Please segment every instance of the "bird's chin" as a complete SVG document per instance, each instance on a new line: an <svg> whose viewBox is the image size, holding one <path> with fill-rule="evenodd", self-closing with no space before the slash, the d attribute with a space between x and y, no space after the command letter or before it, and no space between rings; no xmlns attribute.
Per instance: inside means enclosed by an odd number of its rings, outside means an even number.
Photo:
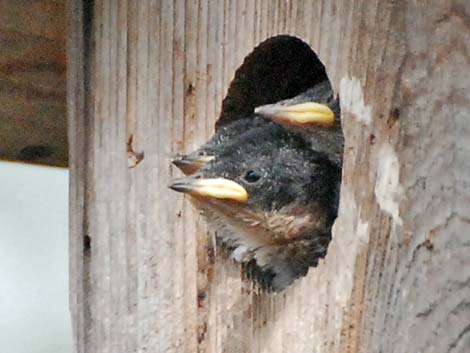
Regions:
<svg viewBox="0 0 470 353"><path fill-rule="evenodd" d="M259 269L273 275L269 285L272 290L279 291L290 285L293 281L306 273L309 266L316 265L319 258L323 257L330 238L326 237L318 237L316 232L322 228L324 223L314 218L315 212L312 213L312 209L301 211L302 207L290 207L275 211L253 210L249 205L227 200L198 197L192 197L193 204L199 209L206 218L211 229L217 232L217 237L227 246L233 250L231 256L235 261L246 264L254 262ZM327 230L326 234L331 234Z"/></svg>
<svg viewBox="0 0 470 353"><path fill-rule="evenodd" d="M324 228L324 218L319 215L316 218L309 210L297 211L295 213L292 207L269 211L254 209L248 205L228 200L223 200L211 198L196 197L193 201L195 206L200 209L214 230L226 229L232 243L235 240L243 243L250 247L258 248L263 246L284 245L296 240L301 239Z"/></svg>

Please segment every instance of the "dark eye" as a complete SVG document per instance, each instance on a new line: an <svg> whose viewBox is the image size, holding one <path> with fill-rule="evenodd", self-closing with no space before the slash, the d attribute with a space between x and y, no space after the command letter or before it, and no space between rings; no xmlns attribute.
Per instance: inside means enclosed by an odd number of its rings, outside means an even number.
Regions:
<svg viewBox="0 0 470 353"><path fill-rule="evenodd" d="M248 171L247 171L243 177L244 180L249 183L254 183L258 181L261 177L259 174L252 170Z"/></svg>
<svg viewBox="0 0 470 353"><path fill-rule="evenodd" d="M202 150L198 152L198 156L205 156L206 155L205 151Z"/></svg>

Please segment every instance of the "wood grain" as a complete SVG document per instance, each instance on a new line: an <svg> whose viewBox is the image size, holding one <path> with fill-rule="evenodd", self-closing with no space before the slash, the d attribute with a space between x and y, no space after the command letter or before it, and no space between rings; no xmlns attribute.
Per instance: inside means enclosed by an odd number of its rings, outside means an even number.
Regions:
<svg viewBox="0 0 470 353"><path fill-rule="evenodd" d="M64 1L41 0L23 1L0 0L0 42L2 50L0 57L0 159L14 160L66 167L68 158L66 111L66 94L65 5Z"/></svg>
<svg viewBox="0 0 470 353"><path fill-rule="evenodd" d="M153 1L100 0L94 3L70 0L68 4L69 29L68 36L68 103L71 169L71 303L77 352L450 352L470 351L470 202L470 179L468 111L469 69L469 4L465 1L392 2L379 0L333 1L201 1L197 0ZM166 189L167 181L178 173L168 163L173 153L191 151L210 136L234 71L259 42L282 32L302 37L317 52L341 98L346 142L340 209L328 255L320 265L282 294L260 293L240 277L240 269L215 251L200 219L184 199ZM144 157L137 165L128 143L134 152Z"/></svg>

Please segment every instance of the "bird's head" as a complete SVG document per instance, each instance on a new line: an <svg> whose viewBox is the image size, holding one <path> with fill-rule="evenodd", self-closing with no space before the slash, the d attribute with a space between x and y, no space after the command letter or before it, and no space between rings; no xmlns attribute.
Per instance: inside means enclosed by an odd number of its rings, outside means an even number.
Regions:
<svg viewBox="0 0 470 353"><path fill-rule="evenodd" d="M333 91L329 82L324 81L295 97L272 104L263 105L254 109L255 113L286 126L305 126L328 127L336 126L340 123L339 104L338 99L335 99Z"/></svg>
<svg viewBox="0 0 470 353"><path fill-rule="evenodd" d="M222 152L227 144L234 140L247 131L259 128L270 123L266 119L252 115L248 115L226 125L220 127L210 140L196 150L187 154L178 154L172 159L172 163L186 175L189 175L195 173L211 161Z"/></svg>
<svg viewBox="0 0 470 353"><path fill-rule="evenodd" d="M340 176L339 169L322 154L314 151L297 135L288 132L276 123L262 128L254 129L240 138L225 146L218 157L203 167L197 173L185 178L174 179L168 186L174 190L185 193L196 199L199 207L209 215L209 221L219 227L230 228L233 232L253 241L255 245L280 244L310 235L312 232L329 230L337 212L337 198Z"/></svg>

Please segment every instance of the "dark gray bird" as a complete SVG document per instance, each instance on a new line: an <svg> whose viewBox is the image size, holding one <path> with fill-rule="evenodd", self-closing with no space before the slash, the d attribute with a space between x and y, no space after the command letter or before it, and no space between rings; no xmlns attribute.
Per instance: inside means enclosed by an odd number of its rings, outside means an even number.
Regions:
<svg viewBox="0 0 470 353"><path fill-rule="evenodd" d="M330 83L327 79L308 89L308 90L293 98L288 99L272 104L265 105L255 108L255 113L283 125L288 129L301 134L304 138L310 142L312 148L317 151L323 152L340 167L342 166L344 139L341 126L340 101L335 96Z"/></svg>
<svg viewBox="0 0 470 353"><path fill-rule="evenodd" d="M193 175L173 180L168 186L174 190L188 194L195 200L195 204L207 218L210 225L216 230L232 253L234 259L244 264L246 269L250 269L256 280L264 286L277 290L285 288L297 278L307 272L309 266L313 266L324 256L331 237L331 227L337 214L339 186L341 175L340 168L329 160L325 154L311 149L309 144L301 136L291 132L276 124L269 124L248 132L235 143L227 144L217 158L210 162Z"/></svg>

